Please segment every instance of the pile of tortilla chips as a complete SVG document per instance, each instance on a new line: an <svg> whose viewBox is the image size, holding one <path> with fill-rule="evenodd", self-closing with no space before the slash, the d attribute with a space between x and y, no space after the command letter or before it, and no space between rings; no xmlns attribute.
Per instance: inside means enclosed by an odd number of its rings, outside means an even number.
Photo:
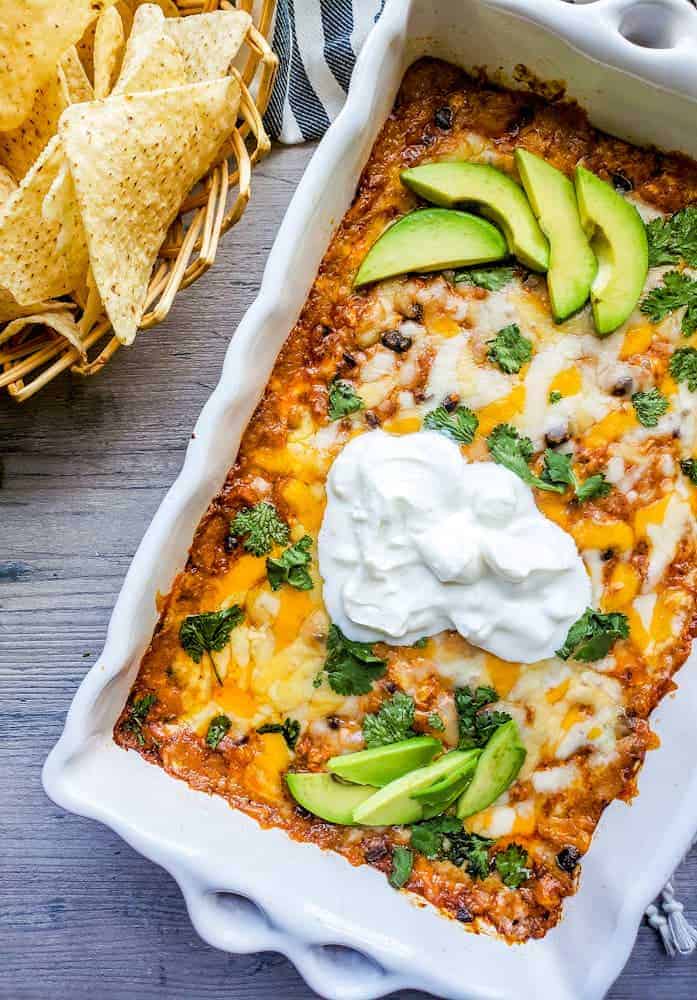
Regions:
<svg viewBox="0 0 697 1000"><path fill-rule="evenodd" d="M166 235L191 187L220 159L237 122L241 86L229 69L249 30L251 16L239 9L180 17L172 0L144 3L132 0L34 0L30 3L0 0L0 323L33 314L45 315L45 302L69 295L84 304L90 295L106 313L119 343L132 344L141 319L153 268ZM80 344L78 327L68 336L65 332L68 315L52 326L74 346Z"/></svg>

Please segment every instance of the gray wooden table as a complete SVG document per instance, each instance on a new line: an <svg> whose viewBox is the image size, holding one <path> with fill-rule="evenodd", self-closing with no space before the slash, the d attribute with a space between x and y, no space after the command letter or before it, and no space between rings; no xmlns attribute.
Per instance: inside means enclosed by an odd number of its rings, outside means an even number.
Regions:
<svg viewBox="0 0 697 1000"><path fill-rule="evenodd" d="M39 768L59 734L73 693L102 647L109 616L131 557L163 495L178 472L193 423L217 379L225 348L242 314L254 298L271 242L310 153L308 147L276 150L254 174L254 199L241 223L224 240L215 269L179 298L168 323L140 335L135 347L121 350L103 375L93 380L61 379L20 409L3 394L0 406L0 998L44 998L51 1000L175 1000L179 998L306 998L313 995L286 960L275 954L231 956L207 947L193 932L177 887L167 874L137 855L111 832L61 811L44 797ZM641 927L633 955L610 995L615 1000L693 1000L697 995L697 958L668 960L651 928ZM693 918L697 917L697 853L683 865L676 882Z"/></svg>

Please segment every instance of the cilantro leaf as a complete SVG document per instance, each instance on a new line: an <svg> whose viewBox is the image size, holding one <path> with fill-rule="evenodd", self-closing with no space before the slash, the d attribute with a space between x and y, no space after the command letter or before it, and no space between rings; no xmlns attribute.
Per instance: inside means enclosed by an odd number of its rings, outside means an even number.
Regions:
<svg viewBox="0 0 697 1000"><path fill-rule="evenodd" d="M206 744L212 749L216 749L231 727L231 721L226 715L222 714L214 717L209 724L205 740Z"/></svg>
<svg viewBox="0 0 697 1000"><path fill-rule="evenodd" d="M488 851L495 841L465 831L461 820L454 816L440 816L411 826L411 845L414 850L428 858L446 860L459 867L465 866L471 877L478 879L484 878L488 875L490 866Z"/></svg>
<svg viewBox="0 0 697 1000"><path fill-rule="evenodd" d="M430 728L435 731L440 732L445 730L445 724L442 718L438 713L434 711L429 714L427 722Z"/></svg>
<svg viewBox="0 0 697 1000"><path fill-rule="evenodd" d="M543 461L544 463L541 478L546 482L556 485L565 487L569 486L575 488L576 484L576 480L572 470L572 464L573 456L569 454L557 452L549 448L545 450Z"/></svg>
<svg viewBox="0 0 697 1000"><path fill-rule="evenodd" d="M288 526L281 520L274 505L267 501L262 501L250 508L244 508L236 514L230 525L230 535L234 538L241 536L245 538L244 547L247 551L257 556L262 556L270 553L274 544L283 545L287 543L289 536Z"/></svg>
<svg viewBox="0 0 697 1000"><path fill-rule="evenodd" d="M294 750L300 734L300 725L299 721L288 718L286 718L283 724L275 723L266 723L257 728L257 733L261 735L273 733L278 733L282 735L289 749Z"/></svg>
<svg viewBox="0 0 697 1000"><path fill-rule="evenodd" d="M495 427L487 438L487 445L494 461L504 466L517 475L527 484L549 492L563 493L565 489L563 485L546 481L533 473L528 464L533 454L533 447L532 442L528 437L520 436L516 428L508 424L500 424Z"/></svg>
<svg viewBox="0 0 697 1000"><path fill-rule="evenodd" d="M356 393L349 382L336 378L329 385L328 410L328 416L330 421L338 420L364 408L364 404L361 398Z"/></svg>
<svg viewBox="0 0 697 1000"><path fill-rule="evenodd" d="M373 682L385 672L386 665L385 661L373 653L372 645L351 640L344 636L338 626L331 624L327 641L327 655L324 666L330 686L336 693L344 695L355 695L366 694L371 690Z"/></svg>
<svg viewBox="0 0 697 1000"><path fill-rule="evenodd" d="M243 621L245 615L239 605L233 605L229 608L213 612L206 612L196 615L190 615L183 619L179 632L180 644L196 664L200 663L204 652L208 654L209 661L218 682L222 684L215 662L210 654L214 651L221 651L228 641L231 631Z"/></svg>
<svg viewBox="0 0 697 1000"><path fill-rule="evenodd" d="M122 725L122 729L131 732L135 737L140 746L145 745L145 738L143 732L143 725L150 710L157 700L156 696L152 693L151 692L134 699L129 709L128 716Z"/></svg>
<svg viewBox="0 0 697 1000"><path fill-rule="evenodd" d="M449 412L442 404L426 415L423 422L424 429L437 431L462 444L472 444L479 422L475 413L466 406L462 405L456 407L455 411Z"/></svg>
<svg viewBox="0 0 697 1000"><path fill-rule="evenodd" d="M693 392L697 389L697 350L692 347L687 347L683 348L678 348L671 357L669 365L669 374L678 382L686 382L689 390Z"/></svg>
<svg viewBox="0 0 697 1000"><path fill-rule="evenodd" d="M627 616L618 612L604 614L596 611L588 607L579 620L571 626L564 644L556 653L562 659L567 660L571 658L581 662L592 662L603 658L618 639L627 639L629 635L629 624Z"/></svg>
<svg viewBox="0 0 697 1000"><path fill-rule="evenodd" d="M563 397L561 392L554 390L549 393L548 399L550 404L555 404L560 401Z"/></svg>
<svg viewBox="0 0 697 1000"><path fill-rule="evenodd" d="M396 692L391 699L383 702L377 713L366 715L363 720L363 733L366 747L371 748L389 744L414 736L413 726L415 707L413 698L403 692Z"/></svg>
<svg viewBox="0 0 697 1000"><path fill-rule="evenodd" d="M396 889L402 888L409 881L413 866L413 852L408 848L401 846L394 846L392 856L392 871L388 878L389 884Z"/></svg>
<svg viewBox="0 0 697 1000"><path fill-rule="evenodd" d="M680 326L683 332L687 337L697 330L697 280L690 278L687 274L677 271L669 271L663 277L664 284L651 290L642 301L640 308L642 313L648 316L653 323L659 323L676 310L682 307L687 307Z"/></svg>
<svg viewBox="0 0 697 1000"><path fill-rule="evenodd" d="M494 858L494 866L506 886L516 889L531 876L532 872L529 866L529 857L527 851L516 843L511 843L505 850L497 852Z"/></svg>
<svg viewBox="0 0 697 1000"><path fill-rule="evenodd" d="M654 387L649 391L637 392L632 395L631 399L638 420L644 427L653 427L657 426L659 418L668 410L669 400Z"/></svg>
<svg viewBox="0 0 697 1000"><path fill-rule="evenodd" d="M422 649L426 648L429 640L429 636L424 636L417 640L412 644L412 648L418 649Z"/></svg>
<svg viewBox="0 0 697 1000"><path fill-rule="evenodd" d="M693 484L697 485L697 461L692 458L680 461L680 466L683 474L687 476Z"/></svg>
<svg viewBox="0 0 697 1000"><path fill-rule="evenodd" d="M572 456L569 454L559 453L547 448L544 454L544 464L541 479L562 488L568 486L573 487L576 503L582 503L588 500L606 496L612 488L603 473L596 474L580 483L572 470Z"/></svg>
<svg viewBox="0 0 697 1000"><path fill-rule="evenodd" d="M510 374L518 373L523 365L530 361L532 354L532 342L523 336L518 325L513 323L499 330L495 338L489 341L490 346L487 357L496 363L503 372Z"/></svg>
<svg viewBox="0 0 697 1000"><path fill-rule="evenodd" d="M649 266L653 267L678 262L682 257L691 267L697 267L697 206L690 205L674 214L670 219L657 218L646 224L646 229L649 251Z"/></svg>
<svg viewBox="0 0 697 1000"><path fill-rule="evenodd" d="M484 706L499 700L499 696L495 689L487 686L479 686L473 690L468 687L455 689L455 704L458 715L458 749L466 749L483 746L499 726L510 720L511 716L507 713L498 711L481 713L480 711Z"/></svg>
<svg viewBox="0 0 697 1000"><path fill-rule="evenodd" d="M612 484L606 480L604 473L599 473L591 476L576 486L575 500L580 503L593 499L599 499L608 495L612 488Z"/></svg>
<svg viewBox="0 0 697 1000"><path fill-rule="evenodd" d="M455 283L462 283L471 284L493 292L500 290L513 280L515 273L515 269L511 267L495 267L493 268L474 268L457 272L454 276Z"/></svg>
<svg viewBox="0 0 697 1000"><path fill-rule="evenodd" d="M311 561L310 551L312 544L312 538L307 535L288 548L277 558L269 556L266 561L267 576L272 590L277 590L285 583L299 590L309 590L313 588L313 582L307 567Z"/></svg>

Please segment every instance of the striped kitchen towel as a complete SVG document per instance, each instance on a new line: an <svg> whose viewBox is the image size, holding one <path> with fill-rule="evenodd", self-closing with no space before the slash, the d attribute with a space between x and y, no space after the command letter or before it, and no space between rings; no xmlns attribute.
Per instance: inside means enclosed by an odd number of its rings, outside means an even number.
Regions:
<svg viewBox="0 0 697 1000"><path fill-rule="evenodd" d="M296 144L322 136L343 106L355 61L370 30L380 16L385 0L278 0L272 35L272 45L279 58L279 72L264 122L270 137L286 144Z"/></svg>
<svg viewBox="0 0 697 1000"><path fill-rule="evenodd" d="M264 121L270 137L286 144L295 144L322 137L343 106L355 62L369 32L381 14L386 0L278 0L272 34L272 45L279 58L278 76ZM657 901L646 910L647 921L660 935L669 954L691 954L697 946L697 931L685 918L682 904L675 897L673 886L669 881Z"/></svg>

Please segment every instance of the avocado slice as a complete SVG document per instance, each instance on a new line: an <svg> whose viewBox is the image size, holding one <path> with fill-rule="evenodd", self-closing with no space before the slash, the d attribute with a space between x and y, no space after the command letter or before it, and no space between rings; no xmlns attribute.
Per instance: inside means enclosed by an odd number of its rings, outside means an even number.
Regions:
<svg viewBox="0 0 697 1000"><path fill-rule="evenodd" d="M291 772L286 774L286 780L290 793L297 802L311 813L329 822L344 825L351 825L353 813L356 807L372 796L376 790L365 785L349 785L336 780L332 775L322 772Z"/></svg>
<svg viewBox="0 0 697 1000"><path fill-rule="evenodd" d="M411 797L423 807L423 819L429 819L440 814L449 808L461 795L469 785L474 774L481 752L478 748L467 751L471 756L469 766L463 765L462 770L455 771L438 779L431 785L413 793Z"/></svg>
<svg viewBox="0 0 697 1000"><path fill-rule="evenodd" d="M526 757L526 751L522 743L515 720L510 720L502 725L494 734L486 745L477 764L473 779L458 801L457 814L462 819L479 812L486 808L498 798L511 784L519 772Z"/></svg>
<svg viewBox="0 0 697 1000"><path fill-rule="evenodd" d="M359 784L382 787L405 774L429 763L437 753L443 750L441 742L433 737L420 736L369 749L332 757L327 763L328 770L347 781Z"/></svg>
<svg viewBox="0 0 697 1000"><path fill-rule="evenodd" d="M432 271L500 260L508 254L506 242L500 231L488 221L470 213L440 208L424 208L409 213L387 228L373 245L364 259L354 280L355 287L389 277L414 271L421 272Z"/></svg>
<svg viewBox="0 0 697 1000"><path fill-rule="evenodd" d="M466 162L447 161L427 164L401 171L401 181L421 197L440 206L451 207L458 203L471 203L502 229L511 252L527 267L535 271L545 272L549 265L549 244L536 220L524 191L511 177L491 165Z"/></svg>
<svg viewBox="0 0 697 1000"><path fill-rule="evenodd" d="M432 764L412 771L383 787L367 800L358 805L353 814L354 823L369 826L383 826L409 824L424 819L424 807L415 794L431 787L441 780L453 775L461 775L471 769L472 751L460 751L454 750L445 754ZM437 811L443 812L443 807Z"/></svg>
<svg viewBox="0 0 697 1000"><path fill-rule="evenodd" d="M566 175L539 157L518 147L515 151L516 164L533 211L550 243L550 258L547 281L553 316L560 323L584 306L597 272L597 261L582 226L573 183Z"/></svg>
<svg viewBox="0 0 697 1000"><path fill-rule="evenodd" d="M624 323L634 310L643 291L648 271L648 247L645 227L636 207L616 192L612 186L579 165L575 173L575 184L580 216L598 262L598 271L591 287L591 302L596 331L601 336L606 336Z"/></svg>

